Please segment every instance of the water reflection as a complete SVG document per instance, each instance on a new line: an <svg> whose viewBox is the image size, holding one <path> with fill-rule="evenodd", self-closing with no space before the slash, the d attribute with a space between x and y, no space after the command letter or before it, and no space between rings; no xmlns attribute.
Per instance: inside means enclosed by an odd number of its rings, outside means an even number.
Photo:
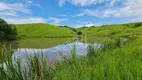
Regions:
<svg viewBox="0 0 142 80"><path fill-rule="evenodd" d="M87 48L89 44L80 42L73 42L75 43L71 43L60 45L50 48L37 49L31 48L19 48L16 50L15 50L13 55L12 56L14 59L15 57L20 59L21 61L25 61L28 55L29 56L34 56L36 53L36 55L38 54L42 54L45 58L46 56L49 62L52 61L56 61L62 59L62 57L66 56L67 57L71 56L72 54L71 55L71 51L75 45L76 49L76 55L79 56L83 56L87 55ZM100 44L93 44L94 48L96 49L100 47L102 45Z"/></svg>

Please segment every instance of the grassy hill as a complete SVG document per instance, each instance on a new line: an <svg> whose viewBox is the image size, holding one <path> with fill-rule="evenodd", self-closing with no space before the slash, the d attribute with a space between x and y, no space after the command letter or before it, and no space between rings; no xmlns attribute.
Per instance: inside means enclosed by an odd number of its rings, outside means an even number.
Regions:
<svg viewBox="0 0 142 80"><path fill-rule="evenodd" d="M75 35L75 34L71 29L64 27L60 27L48 24L36 23L38 24L22 24L16 25L16 27L18 31L19 36L36 38L41 38L39 37L44 38L45 37L46 38L51 37L55 38L53 37L71 37Z"/></svg>
<svg viewBox="0 0 142 80"><path fill-rule="evenodd" d="M142 22L137 22L137 23L121 24L106 25L93 27L84 27L77 29L77 31L81 31L83 34L84 35L91 36L102 37L115 36L113 37L123 36L127 36L125 37L132 36L141 36L142 34ZM16 25L17 31L18 29L18 33L20 36L34 38L47 38L64 37L70 37L75 36L75 32L70 29L71 28L66 27L62 27L46 24L39 23L37 24L24 24Z"/></svg>
<svg viewBox="0 0 142 80"><path fill-rule="evenodd" d="M101 37L108 36L141 36L142 34L142 22L139 22L135 23L124 24L110 25L106 25L94 27L90 27L86 28L87 27L81 28L78 29L78 30L83 32L83 35L92 36L103 36Z"/></svg>

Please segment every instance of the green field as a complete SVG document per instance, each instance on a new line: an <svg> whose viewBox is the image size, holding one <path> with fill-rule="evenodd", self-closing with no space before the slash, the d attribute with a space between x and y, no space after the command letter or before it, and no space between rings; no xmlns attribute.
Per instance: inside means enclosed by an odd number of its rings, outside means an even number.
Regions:
<svg viewBox="0 0 142 80"><path fill-rule="evenodd" d="M23 37L34 38L49 38L64 37L71 37L75 36L75 32L74 32L70 29L65 27L61 27L48 24L44 24L41 23L37 24L24 24L16 25L16 26L19 36Z"/></svg>
<svg viewBox="0 0 142 80"><path fill-rule="evenodd" d="M141 36L142 34L142 22L137 22L139 23L133 23L125 24L121 24L107 25L93 27L83 28L81 28L77 29L83 32L83 35L90 36L104 37L108 37L112 36L117 37L121 36L122 38L122 36L126 37L135 36Z"/></svg>

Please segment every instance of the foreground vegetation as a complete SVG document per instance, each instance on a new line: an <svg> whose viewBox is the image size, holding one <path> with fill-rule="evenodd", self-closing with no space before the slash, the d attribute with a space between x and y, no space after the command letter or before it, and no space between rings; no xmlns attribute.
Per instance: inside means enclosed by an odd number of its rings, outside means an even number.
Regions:
<svg viewBox="0 0 142 80"><path fill-rule="evenodd" d="M69 28L67 27L63 27L51 25L49 24L38 23L36 24L23 24L15 25L17 29L18 33L20 37L35 38L59 38L62 37L60 38L64 37L62 38L67 37L71 37L75 36L75 32Z"/></svg>
<svg viewBox="0 0 142 80"><path fill-rule="evenodd" d="M0 80L142 80L142 53L142 46L139 44L142 44L142 38L138 37L140 38L128 38L126 42L121 38L114 39L116 40L112 42L106 42L105 45L101 48L97 50L93 50L95 49L90 45L88 47L88 52L87 56L79 59L75 54L76 54L76 50L75 46L74 48L71 52L72 55L70 59L64 58L64 60L57 62L52 63L48 63L47 59L41 55L42 59L38 60L38 55L35 55L35 57L27 57L28 67L24 68L21 68L22 66L19 59L18 58L17 62L13 62L11 58L12 52L7 51L5 47L2 47L4 48L0 50L1 65L0 70ZM1 62L5 62L5 64L3 63Z"/></svg>

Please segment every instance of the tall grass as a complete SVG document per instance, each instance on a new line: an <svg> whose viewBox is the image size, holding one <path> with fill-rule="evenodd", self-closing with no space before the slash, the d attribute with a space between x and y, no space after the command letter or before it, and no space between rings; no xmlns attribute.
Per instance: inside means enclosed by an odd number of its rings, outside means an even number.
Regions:
<svg viewBox="0 0 142 80"><path fill-rule="evenodd" d="M47 60L44 56L43 58L43 55L35 55L34 57L28 56L27 57L27 63L23 63L24 64L23 66L21 61L19 60L21 59L16 58L12 59L11 56L12 55L7 54L6 50L4 49L2 49L2 51L0 55L1 57L2 55L1 59L0 74L0 80L47 80L45 79L50 78L49 75L49 69L50 71Z"/></svg>
<svg viewBox="0 0 142 80"><path fill-rule="evenodd" d="M16 60L16 63L13 63L12 59L7 55L3 55L8 53L7 52L5 49L2 49L0 53L0 55L4 62L1 66L0 69L0 80L142 80L142 50L142 46L138 46L138 45L131 42L128 43L122 47L119 46L120 44L119 40L112 44L106 44L101 48L97 50L94 50L93 46L90 45L88 48L88 55L82 58L77 58L76 55L76 50L75 46L74 49L70 52L72 53L72 57L70 58L64 58L64 60L60 61L55 63L49 64L46 58L42 55L41 56L39 60L39 55L35 55L34 57L29 57L27 58L28 66L23 68L19 59ZM142 39L137 39L132 42L139 42L137 41ZM129 46L126 45L130 44L129 45ZM5 65L3 65L4 63L5 63ZM139 43L141 42L140 40Z"/></svg>

